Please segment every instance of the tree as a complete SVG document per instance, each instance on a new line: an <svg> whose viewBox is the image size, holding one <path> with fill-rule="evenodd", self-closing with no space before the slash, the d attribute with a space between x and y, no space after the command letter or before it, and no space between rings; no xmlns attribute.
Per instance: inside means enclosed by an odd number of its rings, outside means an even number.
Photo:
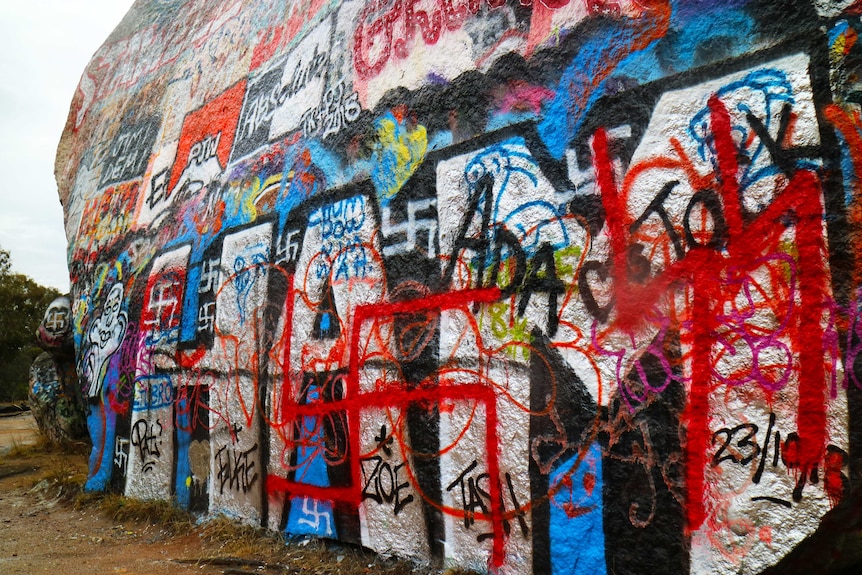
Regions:
<svg viewBox="0 0 862 575"><path fill-rule="evenodd" d="M9 252L0 248L0 276L8 274L11 270L11 256Z"/></svg>
<svg viewBox="0 0 862 575"><path fill-rule="evenodd" d="M25 275L12 272L10 253L0 247L0 401L26 400L28 391L29 367L33 360L41 351L35 344L35 334L44 313L51 301L62 294L56 289L40 285Z"/></svg>

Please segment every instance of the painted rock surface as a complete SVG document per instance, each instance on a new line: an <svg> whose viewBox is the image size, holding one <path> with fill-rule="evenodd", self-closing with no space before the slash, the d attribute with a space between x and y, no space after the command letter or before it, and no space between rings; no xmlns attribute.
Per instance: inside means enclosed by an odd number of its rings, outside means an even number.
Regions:
<svg viewBox="0 0 862 575"><path fill-rule="evenodd" d="M319 535L436 565L505 573L757 573L783 559L845 498L862 465L859 449L862 327L859 320L862 143L859 8L853 1L679 0L280 0L139 0L89 63L74 97L55 163L68 238L75 365L93 450L87 490L113 490L138 498L169 498L198 513L225 514L293 536Z"/></svg>
<svg viewBox="0 0 862 575"><path fill-rule="evenodd" d="M30 407L41 434L53 442L85 439L87 435L85 409L77 379L74 358L70 301L68 297L62 295L50 303L36 332L36 341L45 351L36 358L31 366L28 398Z"/></svg>

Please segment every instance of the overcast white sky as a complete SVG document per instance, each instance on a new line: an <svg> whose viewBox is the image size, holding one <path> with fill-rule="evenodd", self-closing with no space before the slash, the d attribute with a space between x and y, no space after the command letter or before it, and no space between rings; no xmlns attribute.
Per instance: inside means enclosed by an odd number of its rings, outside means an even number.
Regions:
<svg viewBox="0 0 862 575"><path fill-rule="evenodd" d="M0 247L11 252L13 271L26 274L38 282L65 291L69 289L63 217L53 173L54 156L79 79L88 61L133 4L133 0L0 0Z"/></svg>

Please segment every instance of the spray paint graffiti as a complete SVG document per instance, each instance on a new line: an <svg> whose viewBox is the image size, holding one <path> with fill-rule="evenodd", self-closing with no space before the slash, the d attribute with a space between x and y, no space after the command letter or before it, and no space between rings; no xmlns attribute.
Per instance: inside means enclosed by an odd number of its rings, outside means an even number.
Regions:
<svg viewBox="0 0 862 575"><path fill-rule="evenodd" d="M83 372L88 384L87 395L91 398L97 398L102 394L104 380L111 356L118 350L125 336L128 323L127 313L122 309L124 297L123 283L116 283L109 291L100 314L92 323L87 335L85 361Z"/></svg>
<svg viewBox="0 0 862 575"><path fill-rule="evenodd" d="M171 494L180 505L204 513L225 513L287 534L329 537L445 566L505 573L757 573L779 562L848 497L861 470L859 288L861 123L856 10L808 5L793 19L761 0L736 0L713 5L673 0L602 2L314 2L309 8L250 0L209 12L187 2L169 21L146 22L152 37L174 37L170 51L141 39L140 72L112 91L86 83L131 56L115 47L99 52L81 86L91 97L63 138L65 161L80 168L63 186L71 228L72 318L82 392L90 399L88 425L94 446L87 489L116 489L137 497ZM167 63L195 60L204 44L212 49L213 61L178 77ZM202 24L203 37L178 34L182 22Z"/></svg>

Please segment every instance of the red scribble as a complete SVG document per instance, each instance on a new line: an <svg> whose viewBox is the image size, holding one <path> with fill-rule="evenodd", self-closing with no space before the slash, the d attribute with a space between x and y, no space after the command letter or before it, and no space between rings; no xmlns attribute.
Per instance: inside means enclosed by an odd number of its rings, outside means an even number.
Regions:
<svg viewBox="0 0 862 575"><path fill-rule="evenodd" d="M205 356L207 352L207 348L201 343L195 350L190 352L186 350L180 349L177 350L175 360L178 366L183 369L191 369L198 365L198 364Z"/></svg>
<svg viewBox="0 0 862 575"><path fill-rule="evenodd" d="M407 392L385 391L380 393L391 403L406 405L413 401L451 399L473 399L484 402L486 411L486 452L488 474L495 479L489 482L492 509L491 518L476 515L481 518L490 520L494 536L491 563L494 568L500 567L504 562L503 543L503 509L499 483L496 479L499 475L496 405L496 396L493 389L482 385L455 385ZM443 310L467 306L476 303L491 303L500 299L501 291L496 287L430 295L420 300L358 306L355 312L351 334L347 388L346 395L350 397L351 392L359 389L359 342L362 323L368 319L436 310ZM359 409L349 410L349 429L360 429ZM352 467L354 485L361 486L361 470L357 460ZM351 434L351 446L354 457L360 450L358 434ZM407 394L403 402L393 402L401 394ZM368 394L362 394L363 404Z"/></svg>
<svg viewBox="0 0 862 575"><path fill-rule="evenodd" d="M772 544L772 526L764 526L759 529L758 535L761 541L763 541L766 545L771 546Z"/></svg>
<svg viewBox="0 0 862 575"><path fill-rule="evenodd" d="M643 310L651 308L675 282L685 282L693 290L691 309L696 311L687 335L691 350L689 359L692 370L688 401L683 418L687 431L685 450L688 530L695 531L707 517L704 502L704 474L710 437L708 420L709 398L713 377L711 352L721 311L730 296L726 291L727 277L752 271L763 264L763 252L775 243L785 231L788 215L792 213L798 252L798 279L800 304L791 318L790 336L799 359L798 379L799 393L797 421L799 440L798 462L802 474L813 469L823 459L826 435L826 394L822 319L829 305L825 264L826 247L823 236L823 210L820 182L811 171L797 170L770 205L748 224L743 220L738 179L737 149L732 139L730 117L722 102L714 95L709 102L713 135L718 164L718 183L728 229L726 245L722 251L706 246L692 246L683 258L668 265L663 273L644 284L634 283L628 276L629 217L627 210L627 186L619 193L604 130L597 130L593 141L596 177L607 216L616 317L612 321L612 328L633 333L646 318Z"/></svg>
<svg viewBox="0 0 862 575"><path fill-rule="evenodd" d="M833 506L842 500L847 483L847 479L842 473L842 469L846 465L847 454L842 450L830 446L827 452L824 463L824 488Z"/></svg>
<svg viewBox="0 0 862 575"><path fill-rule="evenodd" d="M416 40L420 39L426 45L435 45L443 33L458 30L467 19L478 13L482 3L481 0L469 0L465 5L454 6L452 1L438 0L433 10L418 10L411 1L393 3L392 7L384 13L379 13L386 3L380 0L369 3L359 16L358 24L354 33L354 66L360 79L366 80L376 76L382 71L392 55L399 59L407 58ZM504 4L506 0L484 0L490 8L498 8ZM370 58L372 52L378 53L375 59ZM371 22L372 16L378 16Z"/></svg>
<svg viewBox="0 0 862 575"><path fill-rule="evenodd" d="M279 347L282 360L280 364L282 371L281 394L281 402L276 402L273 396L273 405L277 410L272 419L277 423L276 428L280 428L287 420L283 418L283 414L290 409L291 405L297 401L291 390L290 371L291 335L293 323L294 302L295 298L294 289L294 274L286 274L287 282L287 296L285 300L284 319L284 333L283 342ZM274 358L277 364L279 358Z"/></svg>
<svg viewBox="0 0 862 575"><path fill-rule="evenodd" d="M322 487L309 485L271 475L266 482L269 494L284 493L291 497L302 496L325 500L339 501L359 505L362 500L361 454L360 435L360 414L363 409L406 407L412 404L441 402L446 400L475 402L485 408L486 449L488 474L493 478L499 477L496 400L497 396L494 387L482 383L443 385L408 390L388 385L374 391L360 392L359 375L360 363L368 359L360 354L360 335L363 322L405 314L412 314L467 307L475 303L491 303L500 299L500 290L494 287L433 295L413 300L357 306L350 328L349 365L343 400L302 405L288 398L284 398L281 407L281 421L289 421L304 417L322 417L337 413L346 413L348 418L349 440L348 455L351 463L352 485L348 487ZM490 514L476 513L475 518L491 522L494 537L491 565L496 568L503 564L503 531L504 509L498 481L489 481L492 510ZM443 510L452 515L455 510Z"/></svg>
<svg viewBox="0 0 862 575"><path fill-rule="evenodd" d="M584 474L583 481L584 489L587 497L591 497L596 484L596 476L592 473L588 472Z"/></svg>

